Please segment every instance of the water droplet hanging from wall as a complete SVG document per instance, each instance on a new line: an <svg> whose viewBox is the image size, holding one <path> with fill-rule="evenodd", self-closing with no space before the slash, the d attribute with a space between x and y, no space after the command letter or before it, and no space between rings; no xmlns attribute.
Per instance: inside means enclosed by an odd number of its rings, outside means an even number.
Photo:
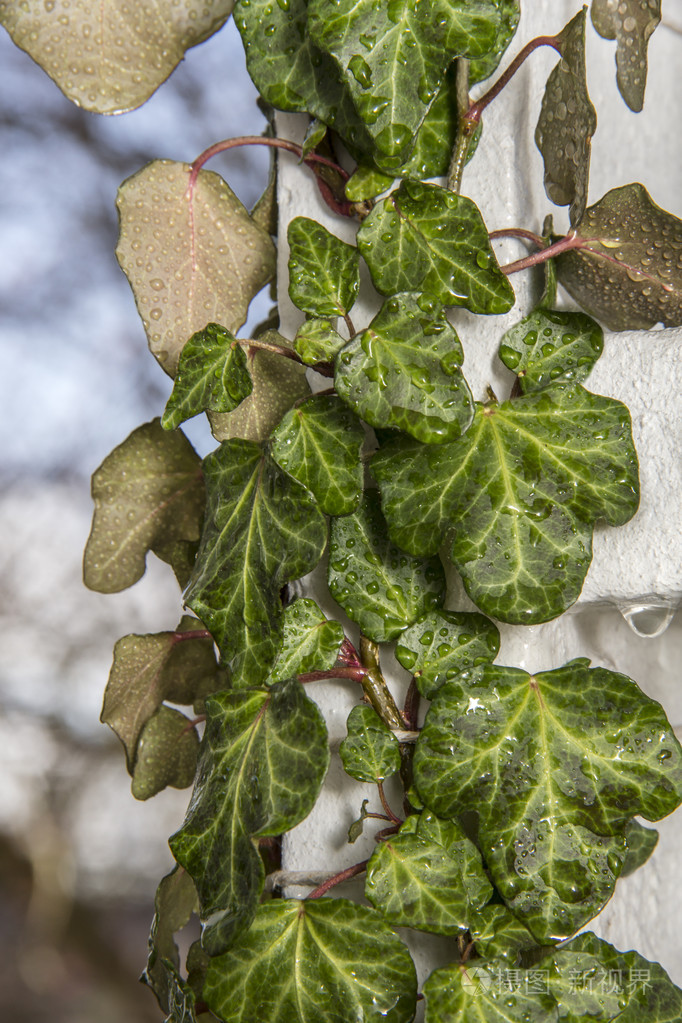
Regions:
<svg viewBox="0 0 682 1023"><path fill-rule="evenodd" d="M619 607L622 616L635 635L642 638L653 639L662 635L668 628L675 614L676 608L667 603L653 604L632 604Z"/></svg>

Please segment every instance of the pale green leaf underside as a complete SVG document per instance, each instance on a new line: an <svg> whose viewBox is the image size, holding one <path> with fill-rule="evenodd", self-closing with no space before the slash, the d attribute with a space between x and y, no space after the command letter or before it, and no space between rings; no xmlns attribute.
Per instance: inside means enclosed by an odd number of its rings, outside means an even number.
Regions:
<svg viewBox="0 0 682 1023"><path fill-rule="evenodd" d="M520 16L520 0L492 0L499 11L500 20L494 45L489 52L482 57L471 61L469 71L470 84L476 83L490 77L498 66L516 31Z"/></svg>
<svg viewBox="0 0 682 1023"><path fill-rule="evenodd" d="M518 376L522 394L544 387L559 378L579 383L586 379L603 350L603 332L597 323L583 313L537 309L505 333L501 341L499 355L504 364Z"/></svg>
<svg viewBox="0 0 682 1023"><path fill-rule="evenodd" d="M195 776L199 746L198 734L188 718L176 709L161 705L146 722L141 731L136 753L131 790L135 799L144 800L150 798L168 786L180 789L190 786Z"/></svg>
<svg viewBox="0 0 682 1023"><path fill-rule="evenodd" d="M595 28L600 35L608 39L615 39L617 44L616 59L618 87L627 105L635 112L642 111L647 75L647 49L649 38L661 20L661 0L593 0L591 7L591 17Z"/></svg>
<svg viewBox="0 0 682 1023"><path fill-rule="evenodd" d="M432 699L441 685L455 677L460 672L494 660L499 650L500 640L499 633L495 625L483 615L476 613L437 610L424 615L401 635L396 648L396 658L405 669L412 672L420 692L425 698Z"/></svg>
<svg viewBox="0 0 682 1023"><path fill-rule="evenodd" d="M344 638L343 627L339 622L328 620L314 601L308 598L300 598L285 607L283 618L283 636L281 648L274 666L267 680L269 683L298 675L313 670L328 670L335 664L340 646Z"/></svg>
<svg viewBox="0 0 682 1023"><path fill-rule="evenodd" d="M232 412L252 391L252 382L248 370L245 352L231 333L219 325L211 323L191 337L182 349L172 392L161 420L164 429L175 429L184 421L205 411Z"/></svg>
<svg viewBox="0 0 682 1023"><path fill-rule="evenodd" d="M360 705L353 708L347 720L347 735L340 745L340 755L346 773L357 780L369 783L379 783L399 771L401 760L398 740L379 717L372 707L365 705Z"/></svg>
<svg viewBox="0 0 682 1023"><path fill-rule="evenodd" d="M655 850L660 835L656 829L646 828L639 824L636 820L631 820L625 828L626 856L621 874L624 877L633 873L649 859Z"/></svg>
<svg viewBox="0 0 682 1023"><path fill-rule="evenodd" d="M304 322L298 331L294 339L294 346L295 350L306 364L311 365L322 362L332 362L338 352L347 343L333 327L330 319L314 318Z"/></svg>
<svg viewBox="0 0 682 1023"><path fill-rule="evenodd" d="M192 913L198 911L196 890L192 880L183 868L176 865L170 873L164 877L158 886L155 897L155 913L148 941L148 958L146 967L141 979L154 991L160 1006L164 1012L169 1012L169 980L166 960L178 971L180 964L179 951L173 935L188 923Z"/></svg>
<svg viewBox="0 0 682 1023"><path fill-rule="evenodd" d="M344 315L350 311L356 299L359 287L359 256L357 248L344 242L329 232L324 226L306 217L296 217L290 222L287 233L290 252L288 264L289 276L289 297L300 310L317 317Z"/></svg>

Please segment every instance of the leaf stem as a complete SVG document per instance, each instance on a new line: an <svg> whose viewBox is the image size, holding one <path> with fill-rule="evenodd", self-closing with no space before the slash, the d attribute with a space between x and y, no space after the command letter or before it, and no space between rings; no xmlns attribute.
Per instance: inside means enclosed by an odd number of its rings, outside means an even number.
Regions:
<svg viewBox="0 0 682 1023"><path fill-rule="evenodd" d="M545 247L545 241L541 236L522 228L507 228L505 229L499 229L489 233L490 240L505 237L513 237L529 241L539 248Z"/></svg>
<svg viewBox="0 0 682 1023"><path fill-rule="evenodd" d="M401 825L405 822L401 818L397 817L391 808L386 797L383 786L383 782L379 781L377 785L380 800L383 808L387 816L387 819L397 825Z"/></svg>
<svg viewBox="0 0 682 1023"><path fill-rule="evenodd" d="M173 632L173 643L182 642L187 640L202 639L207 639L214 640L212 635L207 629L196 629L183 632Z"/></svg>
<svg viewBox="0 0 682 1023"><path fill-rule="evenodd" d="M476 122L469 122L469 114L471 107L469 92L469 61L464 58L458 58L456 63L455 80L455 95L458 127L456 140L453 149L448 173L447 188L454 193L460 194L463 171L476 127Z"/></svg>
<svg viewBox="0 0 682 1023"><path fill-rule="evenodd" d="M257 339L236 339L236 343L245 348L254 348L264 350L285 357L302 365L306 365L300 357L295 351L273 343L264 341Z"/></svg>
<svg viewBox="0 0 682 1023"><path fill-rule="evenodd" d="M382 674L379 662L379 649L378 644L363 635L360 640L360 658L365 671L365 675L362 681L363 689L368 700L385 724L391 729L403 729L404 725L399 710Z"/></svg>
<svg viewBox="0 0 682 1023"><path fill-rule="evenodd" d="M326 670L317 670L299 674L297 678L300 683L305 684L321 681L337 679L347 679L364 685L365 680L368 672L362 667L346 666L348 667L337 667Z"/></svg>
<svg viewBox="0 0 682 1023"><path fill-rule="evenodd" d="M369 859L366 859L329 878L307 896L306 901L322 897L329 890L333 887L363 872L366 868Z"/></svg>
<svg viewBox="0 0 682 1023"><path fill-rule="evenodd" d="M353 322L347 313L343 315L344 321L348 330L350 339L354 337L356 332L354 327Z"/></svg>
<svg viewBox="0 0 682 1023"><path fill-rule="evenodd" d="M555 36L539 36L531 40L524 46L511 63L489 90L478 100L470 105L466 119L476 125L486 107L499 95L532 52L542 46L551 46L560 53L560 34Z"/></svg>
<svg viewBox="0 0 682 1023"><path fill-rule="evenodd" d="M524 269L538 265L566 251L586 247L584 240L573 234L569 234L553 244L544 248L533 254L501 267L502 272L508 275L518 272Z"/></svg>

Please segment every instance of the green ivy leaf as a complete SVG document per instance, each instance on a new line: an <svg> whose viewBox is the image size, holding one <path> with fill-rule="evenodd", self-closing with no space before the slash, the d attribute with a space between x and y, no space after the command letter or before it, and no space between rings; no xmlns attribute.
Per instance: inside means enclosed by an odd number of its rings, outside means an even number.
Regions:
<svg viewBox="0 0 682 1023"><path fill-rule="evenodd" d="M363 426L337 396L314 396L286 414L272 436L270 453L275 462L291 476L312 492L324 513L330 515L344 515L353 511L359 503L363 485L363 472L360 454L365 438Z"/></svg>
<svg viewBox="0 0 682 1023"><path fill-rule="evenodd" d="M441 604L445 594L445 577L439 558L422 559L408 556L389 541L376 492L366 492L357 511L351 515L332 519L330 535L330 555L328 578L330 592L349 617L359 625L363 633L376 642L386 642L394 639L423 613Z"/></svg>
<svg viewBox="0 0 682 1023"><path fill-rule="evenodd" d="M347 722L347 736L342 742L339 750L344 769L350 776L359 781L378 784L399 771L401 762L399 743L395 736L369 705L358 705L351 710Z"/></svg>
<svg viewBox="0 0 682 1023"><path fill-rule="evenodd" d="M500 344L499 354L503 363L517 375L522 393L527 393L544 387L559 378L579 383L586 379L603 350L603 332L596 322L582 313L544 309L536 309L505 333Z"/></svg>
<svg viewBox="0 0 682 1023"><path fill-rule="evenodd" d="M166 967L169 979L169 1011L164 1023L199 1023L195 1011L195 995L189 985L182 980L176 968Z"/></svg>
<svg viewBox="0 0 682 1023"><path fill-rule="evenodd" d="M375 285L381 294L390 295L400 292L423 292L427 300L445 305L462 305L476 313L504 313L514 305L514 294L508 280L500 270L479 210L471 200L435 185L409 180L403 182L398 190L377 204L362 224L357 235L358 246L369 267Z"/></svg>
<svg viewBox="0 0 682 1023"><path fill-rule="evenodd" d="M313 670L327 670L332 668L336 662L340 645L344 638L343 626L338 622L327 619L316 603L310 598L299 598L284 608L282 645L274 666L267 680L268 683L292 677Z"/></svg>
<svg viewBox="0 0 682 1023"><path fill-rule="evenodd" d="M465 0L434 0L426 6L402 0L394 0L383 6L368 0L340 0L331 11L326 0L310 0L308 26L311 37L321 50L330 54L338 64L359 115L370 133L379 152L392 156L398 155L409 146L436 93L447 68L455 56L480 57L494 46L501 16L494 3L481 0L474 5Z"/></svg>
<svg viewBox="0 0 682 1023"><path fill-rule="evenodd" d="M176 865L170 873L163 878L158 887L155 896L155 913L149 937L147 966L141 978L153 991L164 1013L169 1013L169 984L168 963L178 972L180 965L179 951L174 939L174 934L186 926L193 912L198 912L196 889L192 880L183 868Z"/></svg>
<svg viewBox="0 0 682 1023"><path fill-rule="evenodd" d="M351 202L360 202L371 199L389 189L395 180L392 174L386 174L371 165L361 164L354 171L345 186L345 195Z"/></svg>
<svg viewBox="0 0 682 1023"><path fill-rule="evenodd" d="M469 928L472 939L475 943L477 954L487 959L501 958L510 963L515 963L523 951L537 948L537 943L529 931L518 918L513 915L505 906L498 904L488 904L470 918Z"/></svg>
<svg viewBox="0 0 682 1023"><path fill-rule="evenodd" d="M170 846L176 859L194 879L200 899L202 919L207 921L202 941L206 951L215 956L252 922L264 880L264 868L253 839L260 837L278 835L299 823L312 809L324 779L329 761L327 733L322 715L294 678L265 689L222 693L208 699L206 728L196 784L182 829L170 838Z"/></svg>
<svg viewBox="0 0 682 1023"><path fill-rule="evenodd" d="M231 1023L294 1023L409 1023L415 1011L417 988L415 968L405 946L375 911L340 898L307 901L275 900L260 906L250 931L226 955L211 961L203 994L213 1013ZM259 978L254 984L254 970Z"/></svg>
<svg viewBox="0 0 682 1023"><path fill-rule="evenodd" d="M365 799L362 803L360 814L360 817L351 824L348 830L348 842L352 844L361 836L364 828L364 821L370 816L366 808L369 803L369 799Z"/></svg>
<svg viewBox="0 0 682 1023"><path fill-rule="evenodd" d="M373 426L402 429L425 443L439 443L459 437L470 425L473 414L473 398L461 371L463 352L457 334L441 312L423 313L417 295L403 294L388 299L365 331L355 336L337 356L334 382L338 394L360 417Z"/></svg>
<svg viewBox="0 0 682 1023"><path fill-rule="evenodd" d="M359 254L357 248L342 241L317 222L305 217L297 217L290 222L288 229L289 257L289 295L293 303L304 312L317 316L335 316L348 314L356 299L359 287Z"/></svg>
<svg viewBox="0 0 682 1023"><path fill-rule="evenodd" d="M195 333L186 344L182 350L173 389L160 423L164 429L175 429L184 421L206 411L231 412L252 392L252 382L248 371L245 352L231 333L217 324L208 324L204 330Z"/></svg>
<svg viewBox="0 0 682 1023"><path fill-rule="evenodd" d="M526 1023L556 1023L557 1015L556 1004L552 996L541 988L536 992L522 984L511 992L509 986L499 979L500 960L484 960L462 963L435 970L422 988L426 999L425 1023L480 1023L484 1020L488 1023L507 1023L511 1020L522 1020Z"/></svg>
<svg viewBox="0 0 682 1023"><path fill-rule="evenodd" d="M641 184L633 183L610 191L597 203L588 209L574 229L583 246L557 256L556 265L560 282L582 307L613 330L646 329L661 321L666 326L682 326L682 221L657 206Z"/></svg>
<svg viewBox="0 0 682 1023"><path fill-rule="evenodd" d="M579 221L585 210L588 188L591 138L596 129L596 113L587 93L585 54L585 28L586 8L582 8L560 33L558 45L562 58L548 78L535 137L545 165L545 190L549 199L557 205L569 205L571 225Z"/></svg>
<svg viewBox="0 0 682 1023"><path fill-rule="evenodd" d="M408 817L409 828L403 827L397 836L388 838L377 847L368 864L365 889L366 898L384 914L389 923L446 935L458 934L467 929L472 914L484 905L493 892L483 868L480 853L455 822L443 822L427 811L419 817L416 827Z"/></svg>
<svg viewBox="0 0 682 1023"><path fill-rule="evenodd" d="M344 339L332 326L332 321L328 319L314 318L304 322L299 329L294 339L294 349L305 363L309 365L314 365L321 362L332 362L338 352L347 343Z"/></svg>
<svg viewBox="0 0 682 1023"><path fill-rule="evenodd" d="M122 113L142 105L167 78L189 49L215 33L227 19L235 0L220 0L210 5L194 0L163 4L162 14L154 5L140 4L124 6L114 0L86 0L74 7L68 3L45 4L41 3L17 4L8 0L0 0L0 23L7 29L16 45L27 52L46 72L69 99L86 110L106 114Z"/></svg>
<svg viewBox="0 0 682 1023"><path fill-rule="evenodd" d="M491 76L498 66L516 31L520 16L520 0L493 0L500 14L500 20L495 42L490 51L482 57L471 61L469 71L469 79L471 84L482 81Z"/></svg>
<svg viewBox="0 0 682 1023"><path fill-rule="evenodd" d="M132 795L138 800L146 800L169 786L180 789L190 786L195 776L199 746L199 738L196 730L186 716L175 709L162 705L147 721L142 728L137 748L135 761L132 773Z"/></svg>
<svg viewBox="0 0 682 1023"><path fill-rule="evenodd" d="M172 541L166 544L161 542L157 543L153 549L154 554L162 561L171 567L181 590L185 589L193 570L200 541Z"/></svg>
<svg viewBox="0 0 682 1023"><path fill-rule="evenodd" d="M622 878L633 873L648 860L655 850L659 837L658 830L643 827L635 820L631 820L625 828L626 856L621 873Z"/></svg>
<svg viewBox="0 0 682 1023"><path fill-rule="evenodd" d="M616 39L617 84L623 98L632 111L638 112L642 110L647 76L647 51L648 41L661 19L661 0L622 0L617 4L604 0L593 0L591 11L592 22L597 32L605 39Z"/></svg>
<svg viewBox="0 0 682 1023"><path fill-rule="evenodd" d="M479 814L479 843L494 883L511 909L541 942L561 939L581 927L609 898L625 857L624 825L635 814L655 821L673 811L682 800L682 750L660 705L646 697L632 680L579 659L559 669L532 676L519 669L486 665L441 687L429 711L414 754L414 778L421 796L434 812L446 818L472 810Z"/></svg>
<svg viewBox="0 0 682 1023"><path fill-rule="evenodd" d="M207 490L207 515L195 569L186 594L186 602L209 628L233 674L233 684L241 686L261 683L276 659L281 640L283 611L279 595L282 585L311 571L320 559L326 543L326 523L310 492L282 471L260 447L245 440L228 441L203 461Z"/></svg>
<svg viewBox="0 0 682 1023"><path fill-rule="evenodd" d="M396 657L402 666L413 673L419 692L428 699L432 699L441 686L461 672L486 662L493 662L499 651L500 637L496 626L482 614L439 610L422 616L417 622L401 634L396 650Z"/></svg>
<svg viewBox="0 0 682 1023"><path fill-rule="evenodd" d="M84 582L89 589L104 593L114 593L131 586L144 574L146 554L157 547L167 550L169 543L200 540L205 499L199 458L182 432L166 433L156 419L137 429L103 461L92 477L92 495L95 506L92 528L84 555Z"/></svg>
<svg viewBox="0 0 682 1023"><path fill-rule="evenodd" d="M556 617L578 598L591 558L591 540L594 521L601 518L616 526L630 519L638 507L638 463L632 442L629 412L621 403L591 393L570 382L562 381L502 405L478 406L472 425L462 439L446 445L421 445L405 439L390 442L372 461L372 469L381 490L383 509L393 541L414 555L436 552L444 535L452 529L451 559L462 576L468 595L485 613L506 622L529 625Z"/></svg>
<svg viewBox="0 0 682 1023"><path fill-rule="evenodd" d="M306 157L315 151L321 144L327 135L328 127L324 122L314 117L309 123L302 145L302 156Z"/></svg>

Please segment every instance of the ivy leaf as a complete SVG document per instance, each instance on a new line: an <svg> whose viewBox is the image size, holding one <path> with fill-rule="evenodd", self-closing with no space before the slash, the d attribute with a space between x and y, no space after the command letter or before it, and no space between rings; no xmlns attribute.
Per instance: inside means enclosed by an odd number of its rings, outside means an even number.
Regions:
<svg viewBox="0 0 682 1023"><path fill-rule="evenodd" d="M591 669L584 658L556 670L533 675L519 669L486 665L441 687L431 706L414 753L414 779L423 800L435 813L446 818L473 810L479 814L478 841L493 881L507 903L540 943L560 939L580 928L609 899L626 853L622 829L634 814L656 821L671 812L682 800L682 751L660 705L646 697L630 678L601 668Z"/></svg>
<svg viewBox="0 0 682 1023"><path fill-rule="evenodd" d="M288 226L289 260L289 295L293 303L304 312L317 316L342 316L349 312L356 300L359 287L359 255L356 247L342 241L317 222L305 217L295 217Z"/></svg>
<svg viewBox="0 0 682 1023"><path fill-rule="evenodd" d="M517 375L522 393L527 393L544 387L558 378L579 383L586 379L603 350L603 332L596 322L582 313L544 309L536 309L505 333L500 344L499 354L503 363Z"/></svg>
<svg viewBox="0 0 682 1023"><path fill-rule="evenodd" d="M195 776L199 746L199 738L196 730L185 715L175 709L162 705L143 726L137 748L131 791L135 799L144 800L150 798L168 786L180 789L190 786Z"/></svg>
<svg viewBox="0 0 682 1023"><path fill-rule="evenodd" d="M247 362L253 385L252 392L235 411L228 413L208 413L214 438L221 441L239 438L257 443L267 440L285 412L298 400L310 394L305 367L288 358L267 350L250 347L247 351ZM275 331L268 331L258 340L271 341L281 347L290 347L290 343Z"/></svg>
<svg viewBox="0 0 682 1023"><path fill-rule="evenodd" d="M348 830L348 842L351 844L355 842L362 834L364 826L364 821L371 815L367 812L366 808L369 803L369 799L365 799L362 803L360 814L360 817L351 824Z"/></svg>
<svg viewBox="0 0 682 1023"><path fill-rule="evenodd" d="M441 312L426 315L420 307L418 296L403 293L387 300L366 330L352 339L337 356L334 381L337 392L350 408L372 426L402 429L425 443L439 443L459 437L469 427L473 414L473 398L461 372L463 353L457 334Z"/></svg>
<svg viewBox="0 0 682 1023"><path fill-rule="evenodd" d="M328 319L314 318L304 322L299 329L294 340L294 349L304 362L309 365L314 365L321 362L333 362L336 355L346 343L342 337L332 326L332 321Z"/></svg>
<svg viewBox="0 0 682 1023"><path fill-rule="evenodd" d="M661 321L666 326L682 326L682 221L657 206L641 184L635 183L611 190L597 203L589 208L576 226L577 238L583 242L580 248L561 254L555 261L560 282L582 307L613 330L646 329Z"/></svg>
<svg viewBox="0 0 682 1023"><path fill-rule="evenodd" d="M488 52L495 43L500 17L495 4L484 0L473 5L465 0L435 0L426 6L398 0L386 5L377 5L368 0L340 0L331 11L325 0L310 0L308 24L311 37L320 49L333 57L341 70L359 116L367 127L379 152L392 156L398 155L409 146L433 99L449 64L455 56L479 57Z"/></svg>
<svg viewBox="0 0 682 1023"><path fill-rule="evenodd" d="M327 733L322 715L297 681L291 678L266 689L221 693L207 700L207 719L197 779L185 822L169 843L176 859L194 879L200 899L202 919L207 922L202 941L206 951L215 956L252 922L264 880L264 868L253 839L282 834L303 820L312 809L324 779L329 761Z"/></svg>
<svg viewBox="0 0 682 1023"><path fill-rule="evenodd" d="M441 604L445 594L445 577L439 558L422 559L408 556L389 541L380 508L378 494L367 491L357 511L351 515L332 519L330 535L330 556L328 579L330 592L349 617L359 625L363 633L376 642L386 642L394 639L423 613Z"/></svg>
<svg viewBox="0 0 682 1023"><path fill-rule="evenodd" d="M659 837L658 830L643 827L635 820L631 820L625 828L626 856L621 873L622 878L633 873L648 860L655 850Z"/></svg>
<svg viewBox="0 0 682 1023"><path fill-rule="evenodd" d="M363 488L363 473L360 453L366 436L360 422L337 396L315 396L287 413L273 434L270 449L271 456L282 469L313 493L322 511L329 515L346 515L357 507Z"/></svg>
<svg viewBox="0 0 682 1023"><path fill-rule="evenodd" d="M182 431L169 434L163 431L157 418L133 431L126 440L109 454L92 476L92 495L95 507L92 527L84 555L84 582L89 589L104 593L115 593L133 585L144 575L146 552L159 547L166 551L173 542L197 542L201 535L205 498L199 458Z"/></svg>
<svg viewBox="0 0 682 1023"><path fill-rule="evenodd" d="M491 49L482 57L471 61L469 71L469 80L472 85L491 76L498 66L516 31L520 16L520 0L493 0L499 12L500 20L495 41Z"/></svg>
<svg viewBox="0 0 682 1023"><path fill-rule="evenodd" d="M345 189L346 196L350 201L357 202L371 199L389 189L395 180L392 174L387 174L368 164L360 164L355 170L346 184Z"/></svg>
<svg viewBox="0 0 682 1023"><path fill-rule="evenodd" d="M250 212L252 221L272 236L276 236L278 232L277 172L277 162L275 150L271 148L270 153L268 180L266 187Z"/></svg>
<svg viewBox="0 0 682 1023"><path fill-rule="evenodd" d="M536 143L543 157L545 167L544 184L548 198L557 205L569 205L571 225L579 221L585 210L588 187L591 138L596 129L596 113L587 93L585 54L585 28L586 8L582 8L560 33L558 44L562 59L548 77L535 136Z"/></svg>
<svg viewBox="0 0 682 1023"><path fill-rule="evenodd" d="M186 50L200 43L216 32L229 16L235 0L220 0L210 5L192 0L164 4L162 10L146 4L122 5L114 0L86 0L75 7L67 2L18 4L4 0L0 4L0 22L7 29L16 45L27 52L46 72L68 98L88 111L105 114L116 114L140 107L166 79L182 59Z"/></svg>
<svg viewBox="0 0 682 1023"><path fill-rule="evenodd" d="M153 547L153 553L162 561L171 567L175 575L181 590L184 590L192 573L199 544L198 540L190 542L186 541L172 541L168 544L158 543Z"/></svg>
<svg viewBox="0 0 682 1023"><path fill-rule="evenodd" d="M513 915L505 906L498 904L488 904L470 918L469 927L472 939L475 943L477 954L487 959L501 958L515 964L521 952L538 947L537 943L529 931L518 918Z"/></svg>
<svg viewBox="0 0 682 1023"><path fill-rule="evenodd" d="M647 75L647 51L648 41L661 19L661 0L627 0L616 3L611 0L594 0L591 9L592 22L597 32L605 39L616 39L617 84L623 98L630 109L636 112L642 111Z"/></svg>
<svg viewBox="0 0 682 1023"><path fill-rule="evenodd" d="M167 967L169 979L169 1011L164 1023L199 1023L195 1011L196 996L189 985L182 980L175 968Z"/></svg>
<svg viewBox="0 0 682 1023"><path fill-rule="evenodd" d="M282 471L257 445L241 439L225 442L203 462L207 491L206 521L195 569L186 594L186 603L209 628L233 674L233 684L239 686L260 684L276 659L281 639L283 611L279 595L282 585L311 571L320 559L326 543L326 523L310 492Z"/></svg>
<svg viewBox="0 0 682 1023"><path fill-rule="evenodd" d="M163 878L158 887L155 896L155 912L148 943L148 958L146 968L141 978L153 991L164 1013L169 1013L169 986L168 963L179 971L180 963L179 951L174 939L174 934L186 926L193 912L198 912L196 889L192 880L183 868L176 865L170 873Z"/></svg>
<svg viewBox="0 0 682 1023"><path fill-rule="evenodd" d="M432 699L441 686L461 672L486 662L493 662L499 651L500 639L497 627L482 614L439 610L422 616L417 622L401 634L396 650L396 657L402 666L413 673L419 692L428 699Z"/></svg>
<svg viewBox="0 0 682 1023"><path fill-rule="evenodd" d="M217 324L208 324L205 328L192 336L182 350L173 389L160 423L164 429L175 429L184 421L193 417L204 411L227 412L233 411L252 391L252 382L247 367L246 356L243 349L232 334Z"/></svg>
<svg viewBox="0 0 682 1023"><path fill-rule="evenodd" d="M351 710L347 722L347 736L342 742L339 750L344 769L350 776L359 781L378 784L399 771L401 762L399 743L395 736L369 705L358 705Z"/></svg>
<svg viewBox="0 0 682 1023"><path fill-rule="evenodd" d="M218 669L212 639L193 635L197 629L202 629L202 623L190 616L183 617L176 631L143 635L128 635L118 640L115 646L113 663L105 692L100 720L111 727L124 746L128 769L132 774L141 730L164 701L180 704L192 704L216 687Z"/></svg>
<svg viewBox="0 0 682 1023"><path fill-rule="evenodd" d="M375 286L380 293L390 295L400 292L424 292L425 298L444 305L462 305L476 313L504 313L514 305L514 294L508 280L500 270L479 210L471 200L435 185L409 180L403 182L398 190L377 204L362 224L357 235L358 246L369 267Z"/></svg>
<svg viewBox="0 0 682 1023"><path fill-rule="evenodd" d="M630 519L638 507L638 469L627 408L615 400L591 394L579 385L563 381L501 405L477 406L474 422L462 439L449 444L424 446L401 438L388 444L371 462L382 496L382 505L393 541L414 555L436 552L444 535L451 529L451 559L459 571L469 596L486 614L513 624L532 624L556 617L578 598L591 558L591 538L594 521L601 518L616 526Z"/></svg>
<svg viewBox="0 0 682 1023"><path fill-rule="evenodd" d="M284 1020L311 1023L407 1023L412 1019L416 1006L417 983L414 965L405 946L375 911L341 898L308 900L273 900L259 907L251 929L226 955L211 961L203 994L213 1013L234 1023L280 1023ZM261 981L253 983L254 969Z"/></svg>
<svg viewBox="0 0 682 1023"><path fill-rule="evenodd" d="M425 812L419 817L417 826L403 827L397 836L388 838L378 846L368 863L365 890L366 897L395 926L404 926L444 935L458 934L467 929L470 917L487 902L493 891L485 873L478 850L455 822L441 822L432 814Z"/></svg>
<svg viewBox="0 0 682 1023"><path fill-rule="evenodd" d="M524 1020L524 1023L556 1023L557 1017L556 1003L551 995L543 990L533 991L532 987L520 985L510 993L509 986L498 981L500 961L486 959L452 965L433 972L424 985L423 992L426 999L425 1023L479 1023L484 1020L488 1023L508 1023L512 1019Z"/></svg>
<svg viewBox="0 0 682 1023"><path fill-rule="evenodd" d="M167 160L155 160L120 185L117 202L121 227L115 256L131 285L152 352L169 375L174 376L180 353L188 338L212 321L235 333L244 322L251 299L275 274L276 252L269 234L252 220L246 209L219 175L201 170L192 189L189 189L191 166Z"/></svg>
<svg viewBox="0 0 682 1023"><path fill-rule="evenodd" d="M327 670L333 667L337 659L339 648L344 638L343 626L338 622L327 619L316 603L310 598L299 598L284 608L282 645L274 666L267 680L268 683L292 677L313 670Z"/></svg>

